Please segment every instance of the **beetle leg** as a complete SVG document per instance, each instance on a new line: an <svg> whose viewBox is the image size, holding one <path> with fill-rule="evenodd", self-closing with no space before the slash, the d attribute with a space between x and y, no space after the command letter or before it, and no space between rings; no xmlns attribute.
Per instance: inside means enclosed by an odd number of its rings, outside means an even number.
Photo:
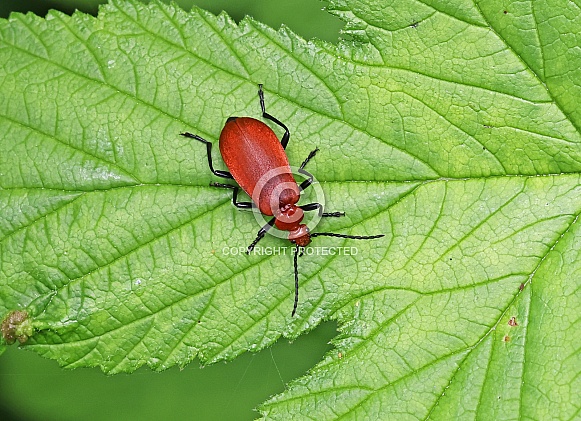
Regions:
<svg viewBox="0 0 581 421"><path fill-rule="evenodd" d="M272 121L284 129L285 132L281 140L281 145L285 150L290 138L290 132L286 125L276 118L266 112L265 107L264 96L262 87L263 85L259 83L259 91L258 91L260 103L261 108L263 117Z"/></svg>
<svg viewBox="0 0 581 421"><path fill-rule="evenodd" d="M247 254L251 254L250 253L254 248L258 242L262 239L270 228L274 225L275 221L276 218L273 218L259 230L255 239L250 245L247 250Z"/></svg>
<svg viewBox="0 0 581 421"><path fill-rule="evenodd" d="M317 147L315 150L311 151L307 158L305 159L299 168L299 173L307 177L307 179L302 182L299 186L300 191L304 190L312 184L314 178L312 174L305 170L304 169L304 168L309 161L314 157L319 150Z"/></svg>
<svg viewBox="0 0 581 421"><path fill-rule="evenodd" d="M211 183L210 186L222 188L228 188L233 190L232 202L235 207L242 209L249 209L253 207L253 204L250 202L240 202L237 200L237 196L239 192L240 188L238 186L228 185L230 184L215 183Z"/></svg>
<svg viewBox="0 0 581 421"><path fill-rule="evenodd" d="M311 151L307 158L304 160L300 167L300 169L304 169L304 168L309 161L314 157L319 150L317 147L315 150Z"/></svg>
<svg viewBox="0 0 581 421"><path fill-rule="evenodd" d="M208 164L210 169L214 175L224 178L233 179L233 177L230 172L221 170L215 170L213 167L211 155L212 143L204 139L197 135L188 132L180 133L182 136L190 138L195 139L205 144L207 149L207 154Z"/></svg>
<svg viewBox="0 0 581 421"><path fill-rule="evenodd" d="M321 217L340 217L345 216L345 212L338 212L324 213L322 212L323 208L321 204L316 202L314 203L307 204L305 205L299 206L303 211L307 211L318 210Z"/></svg>
<svg viewBox="0 0 581 421"><path fill-rule="evenodd" d="M345 216L345 212L332 212L330 213L323 213L322 216L325 217L340 217Z"/></svg>
<svg viewBox="0 0 581 421"><path fill-rule="evenodd" d="M299 189L302 191L311 185L314 179L313 175L308 172L303 168L310 159L316 155L318 148L311 152L307 158L300 167L299 172L303 175L309 177L299 185ZM320 217L340 217L346 214L343 212L336 212L326 213L322 212L323 208L321 204L315 202L315 203L306 204L306 205L299 206L303 211L307 211L318 210Z"/></svg>
<svg viewBox="0 0 581 421"><path fill-rule="evenodd" d="M302 191L304 190L312 184L313 180L312 175L311 177L303 181L299 186L300 191Z"/></svg>
<svg viewBox="0 0 581 421"><path fill-rule="evenodd" d="M298 171L301 174L306 177L307 177L299 186L300 191L304 190L312 184L314 180L314 176L303 168L301 166ZM313 154L314 151L310 153Z"/></svg>

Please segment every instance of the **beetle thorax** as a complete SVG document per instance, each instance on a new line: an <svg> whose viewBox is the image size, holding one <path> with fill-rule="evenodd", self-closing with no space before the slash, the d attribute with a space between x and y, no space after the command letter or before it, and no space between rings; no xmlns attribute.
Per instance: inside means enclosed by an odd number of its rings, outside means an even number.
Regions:
<svg viewBox="0 0 581 421"><path fill-rule="evenodd" d="M294 204L285 204L275 213L275 226L279 229L285 231L289 231L288 239L292 242L304 247L310 243L310 233L307 225L301 223L304 217L304 213L301 208Z"/></svg>
<svg viewBox="0 0 581 421"><path fill-rule="evenodd" d="M274 212L275 220L275 225L279 230L286 231L293 231L298 229L304 217L304 213L302 209L294 204L286 204L281 206L278 210Z"/></svg>

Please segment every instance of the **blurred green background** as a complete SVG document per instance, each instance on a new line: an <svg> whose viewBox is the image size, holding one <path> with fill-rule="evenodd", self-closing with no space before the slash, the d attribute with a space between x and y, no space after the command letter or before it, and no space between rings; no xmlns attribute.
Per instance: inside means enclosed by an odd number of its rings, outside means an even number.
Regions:
<svg viewBox="0 0 581 421"><path fill-rule="evenodd" d="M137 420L160 420L164 419L189 420L253 420L258 414L252 410L270 396L283 391L287 382L304 374L330 350L329 341L336 333L336 324L326 323L292 343L282 340L269 349L256 354L245 354L233 361L200 368L197 359L182 370L174 368L158 374L145 367L130 375L105 376L97 369L63 370L53 361L44 359L31 352L12 346L0 358L0 421ZM283 23L306 39L314 37L336 43L344 23L321 9L327 4L317 0L240 0L236 1L214 0L178 0L178 4L188 11L193 4L217 14L224 10L238 22L247 14L276 29ZM76 9L89 13L96 14L100 0L0 0L0 18L7 18L11 12L33 12L43 17L51 8L70 14ZM292 288L292 275L289 279L289 292Z"/></svg>
<svg viewBox="0 0 581 421"><path fill-rule="evenodd" d="M344 26L342 21L322 9L328 4L324 1L312 0L173 0L187 11L194 5L217 14L224 10L237 22L247 15L274 28L278 29L283 22L295 32L307 39L314 37L335 43L339 36L340 29ZM44 17L49 9L57 9L69 14L76 9L87 13L96 14L99 4L106 3L106 0L0 0L0 17L6 18L11 11L24 12L31 11Z"/></svg>
<svg viewBox="0 0 581 421"><path fill-rule="evenodd" d="M45 359L31 352L12 346L0 358L0 421L28 421L157 420L253 420L259 415L252 410L272 395L283 391L285 383L304 374L320 360L325 352L330 351L329 341L336 333L334 323L325 323L314 331L299 338L291 344L285 340L280 340L272 347L256 354L247 353L228 363L218 363L201 369L197 360L180 370L176 367L160 373L152 372L149 368L143 367L134 373L106 376L98 369L82 369L68 370L60 368L55 361Z"/></svg>

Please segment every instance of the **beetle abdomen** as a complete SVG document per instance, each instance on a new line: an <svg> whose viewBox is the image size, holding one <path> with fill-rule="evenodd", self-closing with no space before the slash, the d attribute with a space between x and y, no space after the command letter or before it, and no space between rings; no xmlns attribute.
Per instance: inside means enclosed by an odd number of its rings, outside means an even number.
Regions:
<svg viewBox="0 0 581 421"><path fill-rule="evenodd" d="M265 124L258 120L247 117L234 118L230 117L221 133L219 145L221 154L225 163L235 180L259 207L261 212L266 215L273 215L275 211L287 204L294 204L298 202L300 194L298 186L292 174L285 151L275 133Z"/></svg>

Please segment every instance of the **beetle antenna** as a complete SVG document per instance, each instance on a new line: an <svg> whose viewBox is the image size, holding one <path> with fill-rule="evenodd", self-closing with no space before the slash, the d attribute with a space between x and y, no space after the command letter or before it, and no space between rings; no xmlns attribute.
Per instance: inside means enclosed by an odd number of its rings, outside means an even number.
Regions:
<svg viewBox="0 0 581 421"><path fill-rule="evenodd" d="M298 306L299 293L298 272L298 264L299 250L300 248L298 244L296 244L294 256L294 266L295 288L295 297L293 309L291 316L293 318L295 314ZM300 255L302 256L302 249Z"/></svg>
<svg viewBox="0 0 581 421"><path fill-rule="evenodd" d="M358 239L364 240L371 239L375 239L380 238L385 236L384 234L369 236L360 236L348 235L333 233L322 233L318 232L316 233L311 233L310 236L313 237L322 236L337 237L341 238Z"/></svg>

